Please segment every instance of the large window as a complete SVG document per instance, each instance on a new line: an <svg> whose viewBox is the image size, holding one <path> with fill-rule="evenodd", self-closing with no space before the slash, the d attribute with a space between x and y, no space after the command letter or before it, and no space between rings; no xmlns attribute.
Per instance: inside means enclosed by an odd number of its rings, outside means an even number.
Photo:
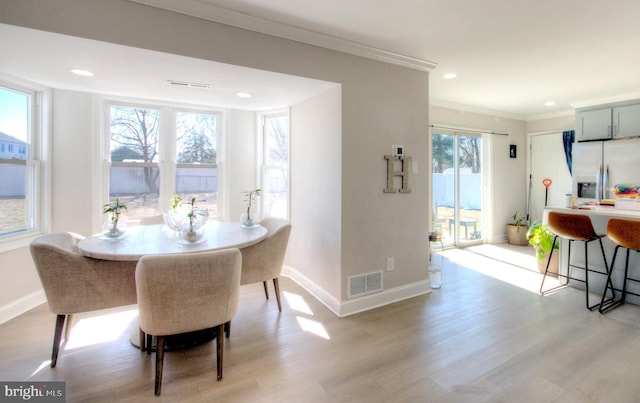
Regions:
<svg viewBox="0 0 640 403"><path fill-rule="evenodd" d="M41 213L43 193L41 179L41 151L39 147L42 135L42 116L41 111L43 107L42 93L18 86L0 82L0 218L0 239L5 240L26 234L30 231L39 231L42 221Z"/></svg>
<svg viewBox="0 0 640 403"><path fill-rule="evenodd" d="M109 179L109 201L114 202L117 198L128 207L122 217L131 221L147 216L157 215L166 210L174 193L179 195L184 199L197 198L199 207L208 209L210 216L217 217L218 172L216 163L219 137L220 117L219 113L140 105L124 105L110 104L109 109L110 116L109 157L110 162Z"/></svg>
<svg viewBox="0 0 640 403"><path fill-rule="evenodd" d="M284 218L288 218L289 212L289 118L286 112L263 115L263 126L262 141L263 145L262 166L262 179L263 203L264 215Z"/></svg>
<svg viewBox="0 0 640 403"><path fill-rule="evenodd" d="M215 114L209 114L189 112L177 112L176 117L176 162L175 192L185 200L192 195L198 195L198 207L209 209L209 216L218 217L217 201L218 173L216 164L219 124L219 116Z"/></svg>
<svg viewBox="0 0 640 403"><path fill-rule="evenodd" d="M483 238L482 229L485 222L483 204L484 176L483 171L483 143L481 134L463 133L451 133L433 132L431 137L432 163L432 205L433 230L442 234L444 246L461 245L480 242Z"/></svg>
<svg viewBox="0 0 640 403"><path fill-rule="evenodd" d="M113 105L110 109L111 114L110 119L110 154L111 166L109 174L109 200L113 203L117 197L128 208L123 216L127 218L139 218L145 216L160 214L158 199L159 192L158 142L159 138L160 113L159 109Z"/></svg>

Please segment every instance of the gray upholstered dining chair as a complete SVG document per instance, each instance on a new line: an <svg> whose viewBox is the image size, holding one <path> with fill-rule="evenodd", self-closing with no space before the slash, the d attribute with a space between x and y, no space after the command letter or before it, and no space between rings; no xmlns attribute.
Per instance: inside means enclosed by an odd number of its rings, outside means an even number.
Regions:
<svg viewBox="0 0 640 403"><path fill-rule="evenodd" d="M218 251L163 255L153 255L143 256L138 262L135 274L141 334L140 339L141 345L150 339L149 335L156 336L155 396L159 396L161 392L164 353L166 336L174 335L212 328L217 328L217 380L222 380L223 370L224 324L230 321L238 310L241 263L241 252L237 249L226 249ZM152 346L146 346L147 351Z"/></svg>
<svg viewBox="0 0 640 403"><path fill-rule="evenodd" d="M281 302L278 278L281 272L291 230L291 226L289 222L283 219L272 217L267 217L261 220L259 224L267 229L267 233L266 238L257 244L241 249L242 255L242 268L241 285L249 284L259 282L263 283L266 298L269 299L269 295L267 285L267 280L273 280L278 307L281 312Z"/></svg>
<svg viewBox="0 0 640 403"><path fill-rule="evenodd" d="M136 262L121 262L92 259L79 254L77 244L84 237L68 232L42 235L30 244L30 251L45 292L49 308L57 316L51 360L51 368L56 366L63 331L66 322L65 340L68 340L72 322L72 314L134 304L136 303L135 275Z"/></svg>

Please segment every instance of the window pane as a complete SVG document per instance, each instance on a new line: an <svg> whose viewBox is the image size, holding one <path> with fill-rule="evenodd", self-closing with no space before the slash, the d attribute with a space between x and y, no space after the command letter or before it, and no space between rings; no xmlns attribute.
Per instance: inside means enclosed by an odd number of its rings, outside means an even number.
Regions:
<svg viewBox="0 0 640 403"><path fill-rule="evenodd" d="M115 165L110 168L109 183L109 199L110 203L114 203L117 197L127 208L121 216L124 220L160 214L159 206L158 202L159 174L157 167L131 166L119 166Z"/></svg>
<svg viewBox="0 0 640 403"><path fill-rule="evenodd" d="M218 130L219 122L218 116L214 114L206 114L190 112L177 112L176 117L176 159L179 165L176 170L176 187L175 192L184 200L189 200L193 197L197 198L198 207L208 209L210 217L217 217L218 171L216 166Z"/></svg>
<svg viewBox="0 0 640 403"><path fill-rule="evenodd" d="M109 200L113 203L118 198L120 202L126 205L127 209L121 216L125 219L139 218L145 216L160 214L158 201L159 189L159 170L155 163L158 159L159 110L138 107L118 106L111 106L111 127L110 158L112 162L109 179Z"/></svg>
<svg viewBox="0 0 640 403"><path fill-rule="evenodd" d="M265 124L266 134L265 139L266 147L265 164L269 166L277 165L286 166L288 162L288 144L289 140L288 125L288 116L280 116L278 117L267 117L265 120Z"/></svg>
<svg viewBox="0 0 640 403"><path fill-rule="evenodd" d="M209 213L209 217L218 217L217 204L218 174L218 169L214 167L190 167L178 167L176 171L176 188L175 192L185 201L189 201L192 197L196 197L198 207L208 209Z"/></svg>
<svg viewBox="0 0 640 403"><path fill-rule="evenodd" d="M34 220L29 218L27 206L27 185L28 181L26 165L29 149L28 123L29 95L4 88L0 88L0 218L0 235L32 229Z"/></svg>
<svg viewBox="0 0 640 403"><path fill-rule="evenodd" d="M264 135L264 176L263 195L265 214L268 216L287 218L288 214L288 165L289 131L288 116L284 115L271 115L265 116Z"/></svg>
<svg viewBox="0 0 640 403"><path fill-rule="evenodd" d="M189 163L212 164L216 163L218 120L216 115L191 113L187 112L180 112L176 114L177 163Z"/></svg>
<svg viewBox="0 0 640 403"><path fill-rule="evenodd" d="M283 169L272 169L266 169L266 180L265 187L268 191L264 192L264 197L266 204L266 210L270 216L285 218L287 217L287 207L288 197L286 171Z"/></svg>

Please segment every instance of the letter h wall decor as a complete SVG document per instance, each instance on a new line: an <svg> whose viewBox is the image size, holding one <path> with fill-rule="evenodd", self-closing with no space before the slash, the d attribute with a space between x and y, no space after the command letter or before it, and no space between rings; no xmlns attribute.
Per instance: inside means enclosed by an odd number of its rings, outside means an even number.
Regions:
<svg viewBox="0 0 640 403"><path fill-rule="evenodd" d="M387 184L385 189L383 189L383 193L394 193L398 192L403 193L410 193L411 189L409 186L409 171L411 164L411 157L399 155L385 155L384 158L387 162ZM394 177L401 177L401 188L397 190L394 186Z"/></svg>

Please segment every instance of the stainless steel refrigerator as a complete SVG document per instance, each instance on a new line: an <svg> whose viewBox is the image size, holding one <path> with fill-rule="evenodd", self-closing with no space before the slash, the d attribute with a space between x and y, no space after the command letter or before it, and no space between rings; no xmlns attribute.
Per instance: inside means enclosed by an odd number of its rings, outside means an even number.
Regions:
<svg viewBox="0 0 640 403"><path fill-rule="evenodd" d="M573 178L573 194L577 196L579 202L593 201L598 202L603 199L613 198L612 187L621 183L629 183L640 187L640 137L631 139L583 142L573 144L572 156Z"/></svg>

